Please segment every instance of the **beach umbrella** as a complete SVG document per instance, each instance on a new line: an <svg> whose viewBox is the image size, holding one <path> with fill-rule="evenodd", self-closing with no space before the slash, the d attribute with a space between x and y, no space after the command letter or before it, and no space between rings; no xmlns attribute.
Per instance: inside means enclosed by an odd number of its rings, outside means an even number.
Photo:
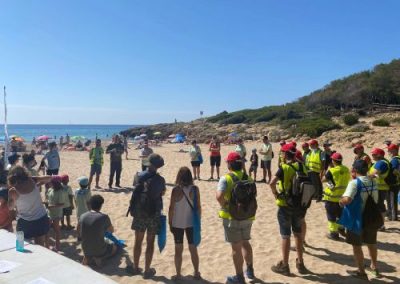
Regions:
<svg viewBox="0 0 400 284"><path fill-rule="evenodd" d="M174 134L172 134L167 137L169 138L175 138L176 135Z"/></svg>
<svg viewBox="0 0 400 284"><path fill-rule="evenodd" d="M148 136L146 134L142 134L141 133L140 137L144 138Z"/></svg>
<svg viewBox="0 0 400 284"><path fill-rule="evenodd" d="M20 136L14 135L10 135L9 138L12 139L19 137Z"/></svg>
<svg viewBox="0 0 400 284"><path fill-rule="evenodd" d="M158 136L156 135L161 135L161 132L159 131L155 132L152 134L155 135Z"/></svg>
<svg viewBox="0 0 400 284"><path fill-rule="evenodd" d="M140 140L143 138L140 136L135 136L134 139L135 141Z"/></svg>
<svg viewBox="0 0 400 284"><path fill-rule="evenodd" d="M21 142L25 142L25 140L21 137L17 137L16 136L15 141Z"/></svg>
<svg viewBox="0 0 400 284"><path fill-rule="evenodd" d="M70 138L71 140L72 141L84 140L87 139L83 136L73 136Z"/></svg>
<svg viewBox="0 0 400 284"><path fill-rule="evenodd" d="M46 141L50 139L50 137L46 135L44 135L37 137L37 140L40 141Z"/></svg>

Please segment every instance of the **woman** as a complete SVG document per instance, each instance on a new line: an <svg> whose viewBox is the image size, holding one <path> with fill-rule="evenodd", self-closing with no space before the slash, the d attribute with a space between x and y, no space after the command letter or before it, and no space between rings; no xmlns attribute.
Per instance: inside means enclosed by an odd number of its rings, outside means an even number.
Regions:
<svg viewBox="0 0 400 284"><path fill-rule="evenodd" d="M200 148L197 144L196 140L193 140L190 147L189 152L191 159L191 164L193 169L193 173L194 179L195 181L196 179L200 180L200 165L202 162L202 157Z"/></svg>
<svg viewBox="0 0 400 284"><path fill-rule="evenodd" d="M51 181L51 177L47 176L41 177L32 177L27 170L20 166L15 166L8 172L9 196L9 206L10 210L17 210L17 224L16 231L23 231L25 239L34 239L35 243L36 244L44 246L45 237L49 230L49 219L47 215L46 209L42 202L42 200L39 189L40 185L47 183Z"/></svg>
<svg viewBox="0 0 400 284"><path fill-rule="evenodd" d="M36 156L31 153L31 154L24 153L22 157L23 162L23 166L31 175L32 176L38 176L38 173L34 168L37 164L35 157Z"/></svg>
<svg viewBox="0 0 400 284"><path fill-rule="evenodd" d="M170 230L174 236L175 246L175 258L176 276L173 277L174 280L178 280L182 278L181 271L183 247L183 238L185 233L189 245L189 249L194 270L194 279L200 279L201 277L199 270L199 258L196 246L194 245L193 236L193 210L197 210L200 217L201 209L200 196L198 187L193 185L193 178L190 169L186 167L181 167L177 175L176 182L176 186L172 191L168 217Z"/></svg>

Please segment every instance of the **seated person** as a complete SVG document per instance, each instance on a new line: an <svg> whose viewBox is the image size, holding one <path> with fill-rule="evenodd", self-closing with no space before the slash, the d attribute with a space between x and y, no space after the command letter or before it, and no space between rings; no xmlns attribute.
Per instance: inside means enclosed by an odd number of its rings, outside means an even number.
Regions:
<svg viewBox="0 0 400 284"><path fill-rule="evenodd" d="M81 141L79 139L75 146L76 149L82 149L83 147L83 145Z"/></svg>
<svg viewBox="0 0 400 284"><path fill-rule="evenodd" d="M117 250L117 246L106 241L104 237L106 232L114 233L114 229L111 223L109 216L100 212L102 206L104 202L102 195L93 195L90 199L91 210L83 214L79 219L80 233L82 240L82 249L84 254L83 265L87 265L93 260L97 266L101 266L102 260L110 257L116 254Z"/></svg>

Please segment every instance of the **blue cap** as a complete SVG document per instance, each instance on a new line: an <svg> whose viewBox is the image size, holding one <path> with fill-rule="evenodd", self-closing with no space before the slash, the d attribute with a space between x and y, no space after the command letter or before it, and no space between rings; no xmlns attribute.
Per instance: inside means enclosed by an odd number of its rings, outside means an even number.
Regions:
<svg viewBox="0 0 400 284"><path fill-rule="evenodd" d="M86 176L82 176L77 179L77 180L79 183L79 185L83 186L87 186L89 182L89 180Z"/></svg>

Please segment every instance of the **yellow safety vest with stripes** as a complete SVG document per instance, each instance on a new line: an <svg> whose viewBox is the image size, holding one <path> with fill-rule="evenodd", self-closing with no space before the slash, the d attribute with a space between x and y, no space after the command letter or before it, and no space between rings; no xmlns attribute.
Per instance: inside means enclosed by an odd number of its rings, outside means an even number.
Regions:
<svg viewBox="0 0 400 284"><path fill-rule="evenodd" d="M100 165L103 165L104 163L104 157L103 159L104 152L103 148L98 148L96 147L91 149L89 154L90 158L90 163L91 165L95 164L96 156L96 151L99 151L98 155L100 156Z"/></svg>
<svg viewBox="0 0 400 284"><path fill-rule="evenodd" d="M319 149L315 151L312 150L307 156L306 159L306 167L308 170L309 171L320 173L322 169L321 150Z"/></svg>
<svg viewBox="0 0 400 284"><path fill-rule="evenodd" d="M375 178L377 189L383 191L388 191L389 189L389 185L385 182L385 178L388 176L390 168L390 162L385 159L380 160L384 162L388 165L387 166L388 170L384 173L378 173L376 178ZM373 163L369 171L369 172L371 175L373 171L374 173L375 167L375 163Z"/></svg>
<svg viewBox="0 0 400 284"><path fill-rule="evenodd" d="M334 184L334 186L331 190L331 188L327 186L324 190L324 195L323 200L333 202L339 202L339 201L341 197L344 193L348 184L351 179L351 176L350 171L346 166L342 165L338 165L334 167L333 167L328 170L332 175Z"/></svg>
<svg viewBox="0 0 400 284"><path fill-rule="evenodd" d="M281 168L283 172L283 181L281 180L278 181L278 191L279 195L277 199L276 200L276 205L283 207L287 206L287 203L285 197L286 191L291 188L293 182L293 178L298 170L299 170L299 163L296 162L289 165L285 163L281 164Z"/></svg>

